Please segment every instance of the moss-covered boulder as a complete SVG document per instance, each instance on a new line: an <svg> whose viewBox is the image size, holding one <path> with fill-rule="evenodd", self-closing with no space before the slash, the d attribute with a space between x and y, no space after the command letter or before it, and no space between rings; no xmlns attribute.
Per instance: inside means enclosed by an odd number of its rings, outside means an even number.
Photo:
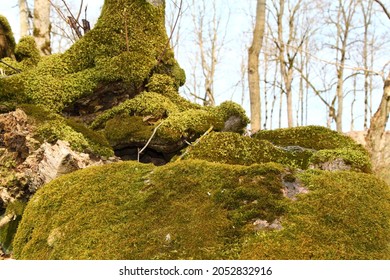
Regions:
<svg viewBox="0 0 390 280"><path fill-rule="evenodd" d="M362 259L390 259L390 205L389 186L371 174L348 172L308 171L298 176L309 189L309 194L301 195L296 202L288 205L283 221L284 230L279 231L265 232L250 239L243 248L241 257L245 259Z"/></svg>
<svg viewBox="0 0 390 280"><path fill-rule="evenodd" d="M351 170L371 173L371 164L368 152L360 145L350 138L344 135L323 127L315 126L288 129L280 129L273 131L263 131L258 133L251 137L233 133L222 132L218 133L212 133L204 137L193 146L188 147L181 158L203 159L212 162L246 165L250 165L256 163L277 162L292 167L303 169L314 168L333 171L336 170Z"/></svg>
<svg viewBox="0 0 390 280"><path fill-rule="evenodd" d="M28 204L14 241L14 257L18 259L249 259L271 259L275 258L308 259L390 259L389 243L390 239L390 189L383 182L368 174L351 172L332 173L320 171L296 174L274 163L260 165L244 166L210 163L205 161L187 160L158 167L129 162L90 168L61 177L42 188ZM299 195L295 201L284 197L282 192L286 181L295 181L309 189L309 193Z"/></svg>
<svg viewBox="0 0 390 280"><path fill-rule="evenodd" d="M342 134L330 129L320 126L305 126L303 127L286 128L271 130L262 130L253 135L254 138L263 140L267 140L278 146L284 147L293 146L298 146L318 150L331 149L348 148L356 150L366 151L363 146L354 141L351 137Z"/></svg>

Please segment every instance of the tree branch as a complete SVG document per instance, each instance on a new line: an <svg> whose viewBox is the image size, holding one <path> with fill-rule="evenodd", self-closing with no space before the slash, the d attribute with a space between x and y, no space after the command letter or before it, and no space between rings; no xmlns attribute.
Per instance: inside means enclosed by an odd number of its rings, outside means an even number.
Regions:
<svg viewBox="0 0 390 280"><path fill-rule="evenodd" d="M385 13L390 20L390 13L385 6L380 0L374 0L376 3L380 5Z"/></svg>

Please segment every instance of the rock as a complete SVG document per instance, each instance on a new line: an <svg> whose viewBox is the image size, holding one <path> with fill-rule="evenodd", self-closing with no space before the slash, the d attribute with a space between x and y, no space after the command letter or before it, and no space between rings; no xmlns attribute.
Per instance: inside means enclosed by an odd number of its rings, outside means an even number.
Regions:
<svg viewBox="0 0 390 280"><path fill-rule="evenodd" d="M28 122L27 116L22 110L18 109L12 112L0 115L0 147L5 147L9 152L13 153L15 161L20 162L24 161L27 157L31 151L35 150L36 144L40 143L31 137L33 128Z"/></svg>
<svg viewBox="0 0 390 280"><path fill-rule="evenodd" d="M296 195L301 194L305 194L309 192L309 191L300 181L293 177L287 175L290 175L288 174L283 177L283 178L282 182L283 186L282 192L284 196L292 200L296 200Z"/></svg>
<svg viewBox="0 0 390 280"><path fill-rule="evenodd" d="M70 147L68 142L64 141L58 140L56 144L43 143L40 148L30 155L23 164L18 167L18 171L24 175L28 182L30 192L35 192L39 187L64 174L67 174L74 171L91 166L102 165L120 160L116 158L113 158L106 160L99 158L92 160L88 154L73 151Z"/></svg>
<svg viewBox="0 0 390 280"><path fill-rule="evenodd" d="M118 157L112 157L108 159L101 157L92 157L88 154L77 152L71 149L69 143L64 141L58 140L54 145L46 142L42 144L34 137L35 126L29 123L28 118L24 111L18 109L15 111L0 115L0 208L5 209L9 203L19 199L28 200L33 193L41 186L60 176L86 167L105 164L119 161Z"/></svg>
<svg viewBox="0 0 390 280"><path fill-rule="evenodd" d="M310 165L309 168L314 169L319 169L329 171L349 171L352 169L351 165L346 163L343 159L339 158L336 158L336 159L324 162L313 164Z"/></svg>
<svg viewBox="0 0 390 280"><path fill-rule="evenodd" d="M265 220L258 219L253 222L254 228L255 231L259 231L268 229L269 230L280 230L283 228L279 219L275 219L270 225L269 222Z"/></svg>

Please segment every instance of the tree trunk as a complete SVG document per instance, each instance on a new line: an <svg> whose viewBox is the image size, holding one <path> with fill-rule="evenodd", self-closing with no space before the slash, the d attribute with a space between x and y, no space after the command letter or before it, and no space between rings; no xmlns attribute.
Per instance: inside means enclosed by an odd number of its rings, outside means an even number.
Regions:
<svg viewBox="0 0 390 280"><path fill-rule="evenodd" d="M19 9L20 33L20 37L23 37L29 35L29 13L27 4L27 0L19 0Z"/></svg>
<svg viewBox="0 0 390 280"><path fill-rule="evenodd" d="M383 154L383 150L385 146L385 132L387 123L389 118L390 106L390 72L387 78L384 83L384 88L382 97L381 102L378 109L374 115L371 119L370 126L366 137L367 149L369 150L374 167L380 164Z"/></svg>
<svg viewBox="0 0 390 280"><path fill-rule="evenodd" d="M261 126L261 107L260 88L259 65L259 56L262 46L263 39L265 26L265 10L266 4L265 0L258 0L257 2L255 27L253 33L253 38L252 43L248 51L248 80L250 96L251 123L251 129L252 133L259 131Z"/></svg>
<svg viewBox="0 0 390 280"><path fill-rule="evenodd" d="M34 0L34 21L33 34L35 38L36 43L41 55L47 55L51 54L50 31L51 33L50 12L50 1L46 0Z"/></svg>

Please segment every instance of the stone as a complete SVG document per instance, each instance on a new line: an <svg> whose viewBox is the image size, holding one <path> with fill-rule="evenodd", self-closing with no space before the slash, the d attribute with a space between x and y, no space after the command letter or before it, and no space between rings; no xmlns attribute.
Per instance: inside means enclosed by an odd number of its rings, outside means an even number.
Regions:
<svg viewBox="0 0 390 280"><path fill-rule="evenodd" d="M352 167L348 164L342 159L340 158L336 158L336 159L324 162L313 164L310 165L309 168L314 169L319 169L327 171L350 171Z"/></svg>
<svg viewBox="0 0 390 280"><path fill-rule="evenodd" d="M39 187L62 175L70 173L77 170L91 166L101 165L119 160L116 158L112 158L115 160L105 160L98 158L92 160L88 154L73 151L70 147L69 143L65 141L59 140L54 144L44 143L28 157L24 163L18 167L19 172L24 174L29 184L29 190L34 193Z"/></svg>

